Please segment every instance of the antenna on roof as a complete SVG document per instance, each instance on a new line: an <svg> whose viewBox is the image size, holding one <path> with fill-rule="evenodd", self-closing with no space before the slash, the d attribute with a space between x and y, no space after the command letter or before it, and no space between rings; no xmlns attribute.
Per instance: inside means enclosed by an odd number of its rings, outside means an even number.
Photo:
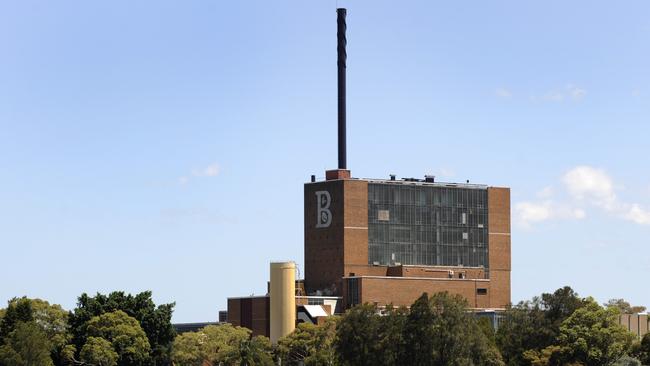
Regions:
<svg viewBox="0 0 650 366"><path fill-rule="evenodd" d="M346 58L347 60L346 46L347 42L346 37L346 21L345 21L347 10L344 8L337 8L337 46L338 86L338 169L347 169L346 154Z"/></svg>

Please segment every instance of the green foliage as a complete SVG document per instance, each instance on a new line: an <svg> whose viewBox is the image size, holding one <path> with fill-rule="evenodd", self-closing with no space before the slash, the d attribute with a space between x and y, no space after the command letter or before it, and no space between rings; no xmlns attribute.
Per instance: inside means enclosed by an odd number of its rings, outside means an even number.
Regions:
<svg viewBox="0 0 650 366"><path fill-rule="evenodd" d="M413 303L407 316L404 328L404 343L405 352L403 356L406 363L413 365L423 365L432 364L434 357L434 344L435 330L432 325L434 321L434 314L429 302L428 295L425 293Z"/></svg>
<svg viewBox="0 0 650 366"><path fill-rule="evenodd" d="M62 335L66 333L68 314L59 304L51 304L47 301L39 299L30 299L33 319L50 338Z"/></svg>
<svg viewBox="0 0 650 366"><path fill-rule="evenodd" d="M68 313L59 304L50 304L47 301L39 299L31 299L31 305L33 312L33 317L35 322L45 333L52 344L52 348L51 355L53 360L56 365L64 365L69 358L68 354L70 349L71 336L68 331L67 327Z"/></svg>
<svg viewBox="0 0 650 366"><path fill-rule="evenodd" d="M612 299L602 307L591 298L581 299L569 286L508 308L496 334L487 318L474 318L462 297L441 293L430 296L423 294L409 309L390 307L381 311L371 305L362 305L351 309L340 318L330 318L322 325L300 324L293 333L281 339L274 350L266 337L251 337L250 330L229 325L209 326L197 332L182 334L175 338L171 317L174 304L154 305L149 291L133 296L119 292L91 297L83 294L75 311L68 313L60 307L39 299L15 298L9 301L6 309L0 309L0 366L60 366L72 364L94 366L149 366L174 364L179 366L232 365L264 366L273 364L272 354L284 365L485 365L490 366L507 365L556 366L600 365L631 366L650 363L650 333L639 342L618 323L618 314L642 311L643 307L632 306L622 299Z"/></svg>
<svg viewBox="0 0 650 366"><path fill-rule="evenodd" d="M118 310L113 312L107 313L94 317L87 322L87 333L89 337L85 344L81 349L87 348L92 337L102 338L110 343L118 358L117 363L121 366L136 366L148 364L150 351L150 346L145 333L136 319L131 317L121 310ZM98 345L98 340L93 340L90 346Z"/></svg>
<svg viewBox="0 0 650 366"><path fill-rule="evenodd" d="M272 365L270 341L265 337L250 337L250 330L228 324L208 326L196 332L188 332L177 336L173 344L172 359L175 365L192 366L199 366L207 362L214 365Z"/></svg>
<svg viewBox="0 0 650 366"><path fill-rule="evenodd" d="M611 299L603 305L608 308L612 307L619 309L621 314L637 314L646 311L646 306L633 306L628 302L621 298L617 299Z"/></svg>
<svg viewBox="0 0 650 366"><path fill-rule="evenodd" d="M495 346L480 328L476 319L467 309L465 300L461 296L438 293L429 298L425 293L413 304L408 312L403 309L391 311L385 316L380 316L374 306L364 305L349 310L338 323L336 346L341 364L348 365L504 365L501 357Z"/></svg>
<svg viewBox="0 0 650 366"><path fill-rule="evenodd" d="M96 366L113 366L117 365L118 355L113 348L113 346L110 342L103 338L95 337L88 337L86 344L81 348L80 357L81 361Z"/></svg>
<svg viewBox="0 0 650 366"><path fill-rule="evenodd" d="M496 342L506 363L510 366L531 365L531 360L538 356L542 357L542 350L554 344L559 333L562 322L570 316L575 310L584 306L584 300L574 291L567 286L556 290L553 294L545 293L528 301L520 303L507 309L503 319L496 334ZM523 357L527 350L529 357Z"/></svg>
<svg viewBox="0 0 650 366"><path fill-rule="evenodd" d="M524 352L531 350L541 350L554 342L556 332L548 327L544 312L541 307L539 298L537 298L532 301L522 302L514 306L507 309L496 334L496 342L508 366L530 365L531 364L524 356Z"/></svg>
<svg viewBox="0 0 650 366"><path fill-rule="evenodd" d="M335 344L335 348L340 359L342 365L376 365L380 364L381 353L378 348L379 340L379 329L380 317L378 316L376 307L368 304L364 304L353 308L347 311L342 317L337 327L337 336Z"/></svg>
<svg viewBox="0 0 650 366"><path fill-rule="evenodd" d="M46 301L39 299L31 299L23 297L10 299L6 311L7 317L0 321L0 333L7 334L13 330L18 323L25 322L34 322L45 334L51 345L51 357L56 365L62 365L70 358L68 357L70 346L70 336L67 330L67 312L62 309L60 305L51 305Z"/></svg>
<svg viewBox="0 0 650 366"><path fill-rule="evenodd" d="M646 333L643 337L635 353L636 357L638 357L643 364L646 365L650 365L650 333Z"/></svg>
<svg viewBox="0 0 650 366"><path fill-rule="evenodd" d="M269 338L262 336L256 336L254 337L241 340L237 346L229 352L225 353L223 361L223 364L228 365L253 366L270 366L274 364L271 355L272 348Z"/></svg>
<svg viewBox="0 0 650 366"><path fill-rule="evenodd" d="M172 352L172 359L174 364L186 366L201 366L205 360L208 360L208 350L209 348L207 336L202 330L195 332L188 332L178 335L173 343Z"/></svg>
<svg viewBox="0 0 650 366"><path fill-rule="evenodd" d="M603 365L609 365L627 354L630 350L635 336L619 325L617 319L619 312L617 308L603 308L592 299L588 298L585 305L576 311L562 323L558 340L558 345L562 347L562 358L567 362L578 362L588 365L598 366Z"/></svg>
<svg viewBox="0 0 650 366"><path fill-rule="evenodd" d="M146 334L151 349L150 356L152 365L168 365L170 360L171 345L175 336L175 332L171 320L174 305L173 303L156 306L151 297L151 291L145 291L134 296L123 292L113 292L108 295L97 294L94 298L83 293L78 299L77 307L70 315L69 323L73 337L73 343L79 350L84 345L88 336L86 329L88 321L93 317L119 310L136 319Z"/></svg>
<svg viewBox="0 0 650 366"><path fill-rule="evenodd" d="M31 300L25 297L20 298L14 298L9 301L7 307L4 312L4 315L0 324L0 339L3 339L11 333L19 323L31 322L34 319L33 314L32 304Z"/></svg>
<svg viewBox="0 0 650 366"><path fill-rule="evenodd" d="M250 338L251 331L249 329L241 327L234 327L229 324L218 326L207 326L200 331L205 337L205 346L203 349L206 351L205 358L214 363L222 362L228 355L236 352L238 346L246 340Z"/></svg>
<svg viewBox="0 0 650 366"><path fill-rule="evenodd" d="M545 311L545 317L551 325L558 325L574 313L574 311L584 306L585 300L579 297L577 293L569 286L566 286L555 291L553 294L545 293L541 295L541 302Z"/></svg>
<svg viewBox="0 0 650 366"><path fill-rule="evenodd" d="M13 330L4 338L4 345L0 346L0 363L4 366L52 366L53 362L50 356L52 346L45 333L34 321L28 322L19 322L13 324Z"/></svg>
<svg viewBox="0 0 650 366"><path fill-rule="evenodd" d="M482 333L485 335L486 339L491 346L496 346L496 333L490 319L484 316L480 316L482 317L477 318L477 324Z"/></svg>
<svg viewBox="0 0 650 366"><path fill-rule="evenodd" d="M431 334L433 339L425 341L413 339L412 342L420 342L431 348L420 347L421 351L432 356L430 360L418 360L414 365L496 365L503 364L500 355L494 346L491 346L488 339L480 329L474 316L467 311L467 302L459 295L451 295L447 293L439 293L431 296L428 302L431 316L428 324L420 321L418 325L429 329L429 332L420 332L424 335ZM407 320L407 330L409 324Z"/></svg>
<svg viewBox="0 0 650 366"><path fill-rule="evenodd" d="M398 364L403 360L404 356L405 333L404 329L407 321L408 310L404 307L396 308L390 307L384 310L378 328L378 342L377 346L383 358L382 363L390 365Z"/></svg>
<svg viewBox="0 0 650 366"><path fill-rule="evenodd" d="M523 357L530 365L534 366L538 366L559 365L561 362L561 347L552 345L540 350L532 349L528 350L523 353Z"/></svg>
<svg viewBox="0 0 650 366"><path fill-rule="evenodd" d="M314 366L321 365L336 365L337 357L334 348L334 341L336 333L336 318L328 318L324 324L320 325L316 325L308 323L303 323L299 324L295 331L279 340L276 349L276 354L283 365L291 366L298 365Z"/></svg>
<svg viewBox="0 0 650 366"><path fill-rule="evenodd" d="M642 364L638 359L627 356L624 356L618 360L612 365L615 366L642 366Z"/></svg>

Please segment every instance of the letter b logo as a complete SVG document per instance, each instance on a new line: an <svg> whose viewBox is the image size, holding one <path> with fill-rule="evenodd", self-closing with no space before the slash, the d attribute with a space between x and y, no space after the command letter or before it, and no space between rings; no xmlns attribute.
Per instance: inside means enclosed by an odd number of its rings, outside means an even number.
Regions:
<svg viewBox="0 0 650 366"><path fill-rule="evenodd" d="M331 197L328 191L319 191L315 192L317 199L317 221L316 228L325 228L330 226L332 218L332 214L329 208L331 203Z"/></svg>

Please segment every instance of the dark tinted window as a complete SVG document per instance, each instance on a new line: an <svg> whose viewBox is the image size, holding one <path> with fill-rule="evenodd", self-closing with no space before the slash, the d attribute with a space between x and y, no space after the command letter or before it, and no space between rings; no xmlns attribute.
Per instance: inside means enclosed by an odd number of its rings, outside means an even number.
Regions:
<svg viewBox="0 0 650 366"><path fill-rule="evenodd" d="M377 183L373 182L368 185L369 245L369 264L378 263L384 265L395 264L461 266L482 267L488 268L488 228L487 189L481 188L450 187L431 185Z"/></svg>

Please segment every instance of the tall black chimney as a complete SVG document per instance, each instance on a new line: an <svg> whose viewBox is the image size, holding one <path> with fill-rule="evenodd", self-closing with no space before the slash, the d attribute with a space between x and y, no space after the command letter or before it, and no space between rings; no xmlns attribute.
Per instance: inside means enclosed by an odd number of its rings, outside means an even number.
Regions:
<svg viewBox="0 0 650 366"><path fill-rule="evenodd" d="M346 60L347 56L346 51L346 46L347 42L346 37L346 8L337 8L337 50L338 58L337 62L338 70L338 169L347 169L346 156Z"/></svg>

